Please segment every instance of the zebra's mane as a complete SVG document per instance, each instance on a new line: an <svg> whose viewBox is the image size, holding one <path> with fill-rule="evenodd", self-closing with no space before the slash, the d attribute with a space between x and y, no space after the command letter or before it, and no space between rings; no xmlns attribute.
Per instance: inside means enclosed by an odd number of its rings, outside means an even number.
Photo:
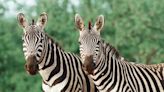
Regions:
<svg viewBox="0 0 164 92"><path fill-rule="evenodd" d="M32 19L32 23L30 24L34 25L35 23L34 19Z"/></svg>
<svg viewBox="0 0 164 92"><path fill-rule="evenodd" d="M150 69L154 71L161 71L162 68L164 71L164 63L159 63L161 64L152 64L148 65L144 64L135 64L135 65L145 68L145 67Z"/></svg>
<svg viewBox="0 0 164 92"><path fill-rule="evenodd" d="M105 49L110 48L110 50L109 51L114 53L114 57L115 55L116 59L121 60L122 57L123 59L123 61L129 63L127 64L133 65L144 68L148 68L152 70L158 72L156 71L161 71L162 68L164 71L164 63L156 64L146 65L148 64L137 64L135 63L133 64L127 60L123 58L115 48L116 47L114 47L108 43L104 42L104 40L102 40L102 41L104 45L104 49L107 50Z"/></svg>
<svg viewBox="0 0 164 92"><path fill-rule="evenodd" d="M34 19L32 19L30 24L28 25L35 25L36 24Z"/></svg>
<svg viewBox="0 0 164 92"><path fill-rule="evenodd" d="M57 48L58 46L61 50L65 51L64 50L58 43L59 42L54 41L54 39L46 33L45 34L48 38L49 39L53 42L52 43L56 45Z"/></svg>
<svg viewBox="0 0 164 92"><path fill-rule="evenodd" d="M109 49L109 51L111 51L116 55L114 56L118 59L122 57L121 56L118 51L119 50L115 49L116 48L108 43L106 43L103 39L102 41L104 48L104 50Z"/></svg>
<svg viewBox="0 0 164 92"><path fill-rule="evenodd" d="M92 26L92 24L90 20L88 23L88 29L91 30Z"/></svg>

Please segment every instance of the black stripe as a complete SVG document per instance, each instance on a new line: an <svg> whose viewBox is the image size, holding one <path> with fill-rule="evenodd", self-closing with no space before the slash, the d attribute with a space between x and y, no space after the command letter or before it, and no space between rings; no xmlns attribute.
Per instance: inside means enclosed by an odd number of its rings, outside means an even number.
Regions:
<svg viewBox="0 0 164 92"><path fill-rule="evenodd" d="M148 79L146 75L143 71L147 70L145 69L147 68L142 68L146 70L143 70L139 68L138 68L143 76L146 80L147 83L150 90L150 92L154 92L152 90L152 88L150 84L150 80ZM155 89L158 91L156 92L160 92L159 89Z"/></svg>
<svg viewBox="0 0 164 92"><path fill-rule="evenodd" d="M77 83L74 83L75 87L74 91L75 90L79 89L77 88L79 84L79 82L75 82ZM69 91L72 92L72 90L73 88ZM72 87L74 87L73 85Z"/></svg>
<svg viewBox="0 0 164 92"><path fill-rule="evenodd" d="M69 86L70 82L71 82L75 82L75 68L76 70L77 68L73 66L73 62L72 55L73 54L67 53L68 56L70 61L72 62L69 62L70 66L70 74L68 75L74 75L74 76L71 77L71 76L70 77L69 81L70 79L70 81L68 84L68 88L70 85ZM73 83L73 85L70 86L73 87L74 85L75 84ZM74 80L71 81L72 78ZM72 66L72 71L71 69Z"/></svg>
<svg viewBox="0 0 164 92"><path fill-rule="evenodd" d="M69 53L68 55L69 55L71 60L72 66L71 66L73 70L73 75L76 75L75 74L75 72L78 68L75 66L74 66L73 62L74 64L74 60L72 59L74 59L73 55ZM72 77L73 81L71 82L75 82L75 78L77 77L73 76L73 79ZM73 83L72 88L74 85ZM75 62L76 62L76 61L75 60Z"/></svg>
<svg viewBox="0 0 164 92"><path fill-rule="evenodd" d="M90 88L91 84L90 86L90 81L88 77L82 69L82 63L79 61L81 60L73 55L75 59L76 63L75 61L76 67L79 71L79 69L81 70L85 78L85 81L87 85L86 84L87 90L87 92L90 92L91 88L90 90L91 86ZM77 71L79 75L82 75L82 74L79 73L81 72ZM79 67L81 68L79 68L78 64L79 62L81 66ZM81 80L82 80L84 79L81 77L83 76L80 76ZM84 85L83 81L82 81L83 84L82 88Z"/></svg>
<svg viewBox="0 0 164 92"><path fill-rule="evenodd" d="M109 61L109 58L107 58L107 60L104 61L101 61L101 63L98 64L101 65L102 63L104 63L103 66L106 64L107 65L107 69L110 61ZM98 76L97 79L94 79L94 81L98 81L98 79L100 79L102 76ZM100 72L103 68L101 70L98 69L98 71L95 73L95 75ZM109 51L106 57L111 57L109 56L110 52ZM109 69L107 71L111 71ZM107 64L106 64L107 63ZM97 67L98 68L98 67ZM106 73L105 74L106 74ZM108 75L109 76L109 75Z"/></svg>
<svg viewBox="0 0 164 92"><path fill-rule="evenodd" d="M48 47L46 55L45 53L46 57L45 60L46 58L44 65L42 69L43 71L46 67L47 68L45 64L46 64L47 61L48 63L48 58L50 51L50 45L48 43ZM52 50L51 54L53 52Z"/></svg>
<svg viewBox="0 0 164 92"><path fill-rule="evenodd" d="M106 78L104 80L108 81L106 85L105 84L105 88L112 80L112 79L113 78L109 79L110 76L113 76L113 58L111 56L111 61L108 61L107 60L107 65L109 65L109 62L111 63L111 66L108 67L111 67L110 72ZM102 86L100 85L95 85L98 86ZM95 80L94 79L94 81L95 81ZM100 82L100 84L101 84L101 83Z"/></svg>
<svg viewBox="0 0 164 92"><path fill-rule="evenodd" d="M75 74L71 74L72 73L71 70L70 62L68 62L68 65L66 65L70 68L69 69L70 74L67 74L69 75L69 79L67 83L63 89L61 90L63 91L67 90L68 86L69 88L70 82L72 78L73 77L74 80L74 76L72 76L70 76ZM65 53L65 55L67 60L65 61L69 61L68 57ZM70 59L70 61L71 61L71 60ZM67 71L67 73L68 73L68 72Z"/></svg>
<svg viewBox="0 0 164 92"><path fill-rule="evenodd" d="M119 75L118 74L119 78L119 83L118 88L116 92L120 91L119 90L120 87L121 89L120 85L121 87L121 83L123 80L122 79L122 75L121 70L122 72L121 67L122 67L119 61L118 63Z"/></svg>
<svg viewBox="0 0 164 92"><path fill-rule="evenodd" d="M135 71L138 76L140 80L137 81L139 81L143 84L142 85L144 91L142 92L146 92L146 89L143 81L141 77L143 75L140 76L137 70L135 70ZM138 66L137 69L139 68Z"/></svg>
<svg viewBox="0 0 164 92"><path fill-rule="evenodd" d="M99 76L98 77L95 81L101 80L103 76L106 74L107 74L107 73L109 70L109 63L107 61L104 65L106 64L106 67L103 67L106 69L101 73L104 73L104 75L101 75ZM99 85L100 87L100 85L104 85L105 81L107 81L107 79L109 79L110 74L108 74L106 78L103 79ZM109 73L110 73L111 72L109 72ZM108 83L107 82L107 84L108 84ZM105 87L106 87L106 86L105 85ZM104 88L103 87L103 89L104 89Z"/></svg>
<svg viewBox="0 0 164 92"><path fill-rule="evenodd" d="M37 52L36 56L40 58L39 54Z"/></svg>
<svg viewBox="0 0 164 92"><path fill-rule="evenodd" d="M56 51L56 57L57 61L53 61L58 63L57 64L53 71L51 71L50 76L49 76L47 81L49 81L50 80L52 76L56 75L60 70L60 66L61 62L60 64L60 58L61 58L59 54L60 51L58 49L60 48L57 48ZM52 55L51 57L53 57ZM52 50L52 52L53 52L53 51Z"/></svg>
<svg viewBox="0 0 164 92"><path fill-rule="evenodd" d="M47 65L44 65L43 69L42 67L43 70L46 69L46 68L51 66L54 62L54 47L52 43L51 42L51 47L48 46L50 48L48 50L51 48L51 56L49 64ZM47 62L48 60L47 61L48 57L48 55L46 58ZM49 52L48 54L50 55ZM46 64L46 62L44 63Z"/></svg>
<svg viewBox="0 0 164 92"><path fill-rule="evenodd" d="M34 38L36 38L35 46L38 42L39 40L39 38L34 36Z"/></svg>
<svg viewBox="0 0 164 92"><path fill-rule="evenodd" d="M124 81L123 86L123 87L119 89L123 89L119 92L123 92L123 91L126 85L127 84L125 80L122 81Z"/></svg>
<svg viewBox="0 0 164 92"><path fill-rule="evenodd" d="M105 65L107 63L103 62L101 63L106 63L104 64L103 65L102 69L97 72L96 74L97 74L101 71L102 71L104 72L101 72L105 74L106 74L108 70L108 65L106 65L106 68ZM98 78L94 80L97 81L100 79L102 79L100 78L104 75L101 75L97 77ZM105 70L104 71L103 70L105 67ZM100 85L102 85L101 82Z"/></svg>
<svg viewBox="0 0 164 92"><path fill-rule="evenodd" d="M130 87L126 87L125 92L127 92L129 88ZM131 92L131 91L130 90L130 92ZM144 90L144 92L145 92L145 91Z"/></svg>
<svg viewBox="0 0 164 92"><path fill-rule="evenodd" d="M100 60L100 63L99 61L95 68L96 69L98 69L98 71L95 72L95 76L98 72L99 74L99 70L100 72L103 68L101 68L105 65L104 61Z"/></svg>
<svg viewBox="0 0 164 92"><path fill-rule="evenodd" d="M66 61L63 55L64 55L61 51L61 57L63 61L63 65L62 63L63 67L63 74L53 82L53 85L55 85L61 82L65 79L66 79L67 70L66 67L66 62L65 64Z"/></svg>
<svg viewBox="0 0 164 92"><path fill-rule="evenodd" d="M135 82L137 85L137 87L134 87L139 90L140 90L140 88L136 77L138 77L134 75L134 70L133 72L134 67L130 67L131 71L132 70L131 74L132 73L134 80L135 78Z"/></svg>
<svg viewBox="0 0 164 92"><path fill-rule="evenodd" d="M134 76L131 76L131 72L129 71L132 71L128 68L130 67L131 68L131 66L130 65L126 65L127 71L127 73L126 73L129 85L132 90L132 92L134 92L136 90L132 88L132 84L133 85L135 89L136 87L134 85L134 81L132 77ZM130 80L132 83L131 85ZM129 76L129 80L128 78Z"/></svg>
<svg viewBox="0 0 164 92"><path fill-rule="evenodd" d="M106 63L107 64L107 67L106 67L107 71L110 71L109 74L107 74L107 77L101 83L104 83L100 85L105 85L104 87L106 87L110 82L108 80L112 72L111 72L111 70L108 69L110 68L109 63L108 61ZM112 80L112 77L111 77L110 81ZM105 84L105 81L107 81L107 83ZM113 64L113 61L112 64ZM107 59L108 60L108 59ZM113 66L113 65L112 65ZM104 88L103 89L104 89Z"/></svg>
<svg viewBox="0 0 164 92"><path fill-rule="evenodd" d="M149 75L153 82L157 91L158 92L160 92L159 88L157 84L157 82L153 75L146 69L145 70ZM155 75L157 75L156 73ZM153 71L153 73L154 73L154 72ZM164 86L164 85L163 84L163 86Z"/></svg>
<svg viewBox="0 0 164 92"><path fill-rule="evenodd" d="M115 74L114 78L114 82L113 83L109 89L113 89L115 86L117 81L117 66L116 59L114 64L115 66L115 70L116 72L112 72Z"/></svg>
<svg viewBox="0 0 164 92"><path fill-rule="evenodd" d="M121 92L124 90L126 85L127 85L126 76L125 63L124 62L120 62L122 63L122 67L123 71L122 69L123 73L122 75L124 78L123 82L124 80L123 86L124 87L120 89L122 89Z"/></svg>
<svg viewBox="0 0 164 92"><path fill-rule="evenodd" d="M159 72L162 78L160 81L163 88L164 90L164 77L163 73L164 71L164 67L160 67L160 71Z"/></svg>
<svg viewBox="0 0 164 92"><path fill-rule="evenodd" d="M39 49L38 48L38 52L41 52L43 50ZM40 46L41 46L41 45L40 44Z"/></svg>

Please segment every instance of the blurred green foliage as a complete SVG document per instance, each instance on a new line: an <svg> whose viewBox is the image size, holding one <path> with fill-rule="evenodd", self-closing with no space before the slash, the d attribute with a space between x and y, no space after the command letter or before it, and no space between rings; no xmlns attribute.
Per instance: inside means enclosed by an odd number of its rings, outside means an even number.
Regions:
<svg viewBox="0 0 164 92"><path fill-rule="evenodd" d="M29 21L34 17L37 21L37 17L44 11L48 13L48 23L45 29L45 31L67 51L73 52L79 54L78 39L79 33L75 26L74 21L74 17L75 13L79 13L83 18L86 24L90 20L94 23L98 15L103 14L105 17L105 25L102 31L101 35L104 40L117 48L121 54L123 56L130 61L140 63L152 64L153 63L160 63L164 62L164 5L164 0L83 0L79 0L79 4L75 5L70 2L74 2L77 0L36 0L36 5L30 6L25 6L16 0L8 0L13 1L17 8L18 12L24 11L25 14ZM0 6L0 68L0 92L41 92L41 79L40 75L33 76L29 76L25 71L24 66L25 60L23 55L21 38L23 31L18 25L16 18L16 16L9 18L5 18L5 13L9 7L5 7L4 2L1 1Z"/></svg>

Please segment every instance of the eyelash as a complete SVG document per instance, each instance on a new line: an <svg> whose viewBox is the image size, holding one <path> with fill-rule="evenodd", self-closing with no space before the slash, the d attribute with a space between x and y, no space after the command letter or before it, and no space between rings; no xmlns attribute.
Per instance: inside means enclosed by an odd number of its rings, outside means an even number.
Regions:
<svg viewBox="0 0 164 92"><path fill-rule="evenodd" d="M81 45L81 44L80 40L78 43Z"/></svg>
<svg viewBox="0 0 164 92"><path fill-rule="evenodd" d="M98 41L97 44L100 44L100 41Z"/></svg>

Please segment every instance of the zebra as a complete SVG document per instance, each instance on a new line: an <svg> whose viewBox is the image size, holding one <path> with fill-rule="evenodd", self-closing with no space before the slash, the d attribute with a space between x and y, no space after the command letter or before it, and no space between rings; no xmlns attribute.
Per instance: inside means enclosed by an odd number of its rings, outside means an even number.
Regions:
<svg viewBox="0 0 164 92"><path fill-rule="evenodd" d="M42 78L42 88L43 92L97 92L97 90L92 80L85 73L82 69L82 65L80 57L74 54L69 52L65 52L58 44L57 42L56 42L49 36L44 31L45 26L47 22L48 16L45 12L42 12L36 24L33 19L31 24L27 22L24 14L20 12L17 16L18 23L22 28L24 31L24 33L22 37L23 43L23 50L26 62L25 65L25 69L29 75L36 75L38 71Z"/></svg>
<svg viewBox="0 0 164 92"><path fill-rule="evenodd" d="M138 64L134 64L127 62L127 60L123 58L113 46L103 41L100 35L100 31L101 31L104 25L104 17L103 15L99 15L93 27L90 21L88 24L88 28L84 27L84 22L82 18L79 14L75 14L75 24L77 28L79 31L79 40L78 38L79 44L80 54L82 62L82 67L87 75L89 75L93 80L98 90L104 92L164 92L164 63L151 65Z"/></svg>

